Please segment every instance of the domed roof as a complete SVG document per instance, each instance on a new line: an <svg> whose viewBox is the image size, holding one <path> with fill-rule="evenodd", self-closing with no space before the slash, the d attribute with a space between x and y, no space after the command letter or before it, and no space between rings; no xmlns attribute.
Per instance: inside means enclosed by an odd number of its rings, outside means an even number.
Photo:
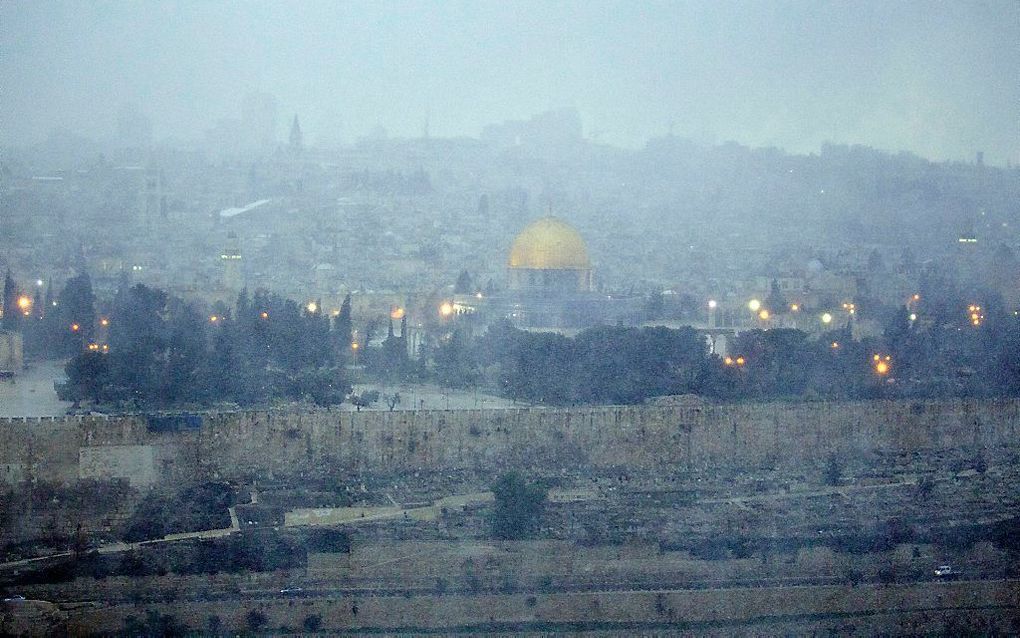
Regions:
<svg viewBox="0 0 1020 638"><path fill-rule="evenodd" d="M555 217L544 217L533 222L521 231L514 241L509 254L508 267L518 269L569 270L586 270L592 268L585 243L577 231L567 223Z"/></svg>

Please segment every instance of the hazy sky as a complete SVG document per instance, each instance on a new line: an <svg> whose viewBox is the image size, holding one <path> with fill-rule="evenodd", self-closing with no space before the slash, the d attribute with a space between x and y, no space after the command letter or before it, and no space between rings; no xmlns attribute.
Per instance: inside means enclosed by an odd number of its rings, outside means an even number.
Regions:
<svg viewBox="0 0 1020 638"><path fill-rule="evenodd" d="M486 123L523 118L550 108L573 106L581 112L587 134L614 144L635 146L668 130L700 140L778 146L794 151L813 151L825 140L909 150L934 159L971 159L981 149L990 163L1020 162L1020 4L1014 0L922 2L801 0L793 2L595 2L306 2L61 2L5 0L0 5L0 144L23 143L41 139L58 124L96 138L111 134L121 105L134 102L153 118L156 137L199 137L221 117L238 117L241 99L252 90L273 93L280 104L280 139L291 114L299 113L308 140L353 139L381 124L393 135L419 135L428 109L432 135L477 135Z"/></svg>

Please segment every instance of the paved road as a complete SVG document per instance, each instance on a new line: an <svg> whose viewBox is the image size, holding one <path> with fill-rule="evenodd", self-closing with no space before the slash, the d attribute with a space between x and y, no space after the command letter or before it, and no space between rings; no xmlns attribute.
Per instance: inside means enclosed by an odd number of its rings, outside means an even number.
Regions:
<svg viewBox="0 0 1020 638"><path fill-rule="evenodd" d="M467 505L485 503L493 500L493 493L485 491L442 498L427 506L404 508L398 505L382 507L317 508L293 510L285 514L285 527L312 526L336 526L357 524L382 520L405 518L411 520L431 521L441 517L443 509L456 509Z"/></svg>
<svg viewBox="0 0 1020 638"><path fill-rule="evenodd" d="M33 417L44 416L63 416L71 404L58 399L52 383L64 377L64 363L47 361L34 363L12 380L0 381L0 417L23 416Z"/></svg>
<svg viewBox="0 0 1020 638"><path fill-rule="evenodd" d="M232 506L228 508L231 524L228 528L169 534L160 539L154 539L136 542L124 543L120 542L103 545L94 550L101 554L109 554L134 550L142 547L183 540L202 538L215 538L227 536L236 532L240 529L235 507ZM38 563L64 557L70 557L74 555L74 551L66 551L48 555L15 561L0 563L0 570L12 570ZM257 503L257 496L253 491L251 504Z"/></svg>

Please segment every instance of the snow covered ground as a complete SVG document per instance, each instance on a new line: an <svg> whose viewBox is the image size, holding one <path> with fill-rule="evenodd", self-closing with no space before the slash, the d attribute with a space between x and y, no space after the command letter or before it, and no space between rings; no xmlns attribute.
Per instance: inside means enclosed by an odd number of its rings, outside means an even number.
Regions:
<svg viewBox="0 0 1020 638"><path fill-rule="evenodd" d="M28 368L15 378L0 381L0 417L19 416L63 416L71 404L58 399L53 386L54 381L64 378L64 362L47 362L32 362Z"/></svg>

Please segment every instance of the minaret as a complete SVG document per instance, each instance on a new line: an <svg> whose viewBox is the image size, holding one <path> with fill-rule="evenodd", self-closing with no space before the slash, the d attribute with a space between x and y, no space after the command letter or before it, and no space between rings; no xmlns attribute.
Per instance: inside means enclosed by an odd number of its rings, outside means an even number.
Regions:
<svg viewBox="0 0 1020 638"><path fill-rule="evenodd" d="M227 242L220 256L222 267L222 285L225 290L230 291L237 292L241 290L243 286L243 281L241 269L241 252L237 236L234 232L229 232L227 236Z"/></svg>
<svg viewBox="0 0 1020 638"><path fill-rule="evenodd" d="M303 137L298 118L296 114L293 119L289 137L289 142L290 150L295 154L300 152L303 147Z"/></svg>

